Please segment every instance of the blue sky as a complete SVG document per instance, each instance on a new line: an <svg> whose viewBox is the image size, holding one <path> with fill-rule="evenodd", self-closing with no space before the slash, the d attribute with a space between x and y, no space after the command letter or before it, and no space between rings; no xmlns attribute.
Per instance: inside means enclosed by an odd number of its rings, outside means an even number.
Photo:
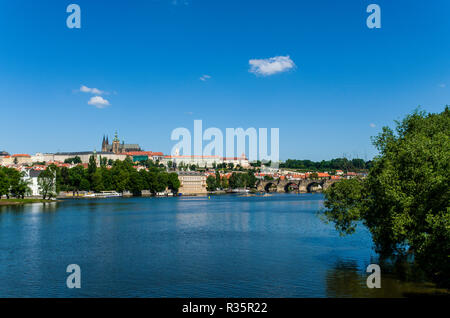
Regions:
<svg viewBox="0 0 450 318"><path fill-rule="evenodd" d="M420 105L428 112L441 112L450 101L450 1L288 1L198 0L110 1L86 0L58 1L0 0L0 148L12 153L99 150L103 134L113 135L116 129L126 143L138 143L147 150L169 152L176 142L170 140L171 131L179 126L193 130L193 119L202 119L204 129L209 127L280 128L280 157L319 160L341 156L369 158L376 154L369 137L377 134L383 125L390 125ZM270 75L250 72L249 60L288 57L296 66ZM366 25L366 6L376 2L381 8L382 29L369 29ZM66 6L76 2L81 8L81 29L68 29L66 25ZM88 104L89 99L98 95L110 104L102 108ZM102 94L79 91L82 85L100 90Z"/></svg>

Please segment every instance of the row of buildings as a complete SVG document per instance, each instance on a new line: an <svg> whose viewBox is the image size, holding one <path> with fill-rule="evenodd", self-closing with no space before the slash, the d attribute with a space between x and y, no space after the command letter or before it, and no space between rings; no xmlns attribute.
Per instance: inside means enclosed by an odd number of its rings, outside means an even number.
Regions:
<svg viewBox="0 0 450 318"><path fill-rule="evenodd" d="M10 154L4 151L0 151L0 166L5 166L14 168L20 171L24 172L24 178L30 180L31 195L38 196L40 193L37 179L41 171L45 170L49 164L55 164L60 167L64 167L71 168L78 164L84 165L86 168L92 155L96 160L97 164L100 164L102 158L111 161L120 160L122 161L129 157L135 162L149 160L171 167L192 166L211 168L221 164L232 164L234 167L239 166L246 168L250 166L248 160L244 154L239 157L199 156L191 156L179 155L178 151L173 155L165 155L161 152L144 151L138 144L126 144L123 140L121 142L116 131L114 138L110 144L109 140L109 136L104 135L101 144L101 151L66 152L48 153L37 153L33 155L25 154ZM178 172L181 186L179 192L185 194L207 194L206 183L207 174L190 171ZM66 162L72 160L78 156L79 163L73 164Z"/></svg>
<svg viewBox="0 0 450 318"><path fill-rule="evenodd" d="M177 150L174 155L165 155L161 152L144 151L138 144L126 144L120 141L116 132L112 143L109 143L109 136L103 136L100 153L95 151L75 152L37 153L35 155L23 154L15 154L11 155L4 151L0 151L0 166L12 167L24 172L26 178L31 180L32 195L39 195L39 190L37 184L37 178L40 172L45 169L48 164L55 164L60 167L65 167L70 168L76 165L66 162L69 159L79 158L78 164L82 164L86 167L93 155L98 165L103 158L109 161L124 160L129 156L135 162L149 160L162 164L168 167L194 166L211 169L221 164L231 165L234 167L250 168L250 164L244 153L240 157L194 156L179 155ZM293 171L267 168L263 172L255 174L256 178L263 179L267 177L275 179L286 180L299 180L312 178L317 179L332 179L351 178L358 175L353 172L345 172L338 170L331 174L327 172L311 172L301 173ZM180 193L187 194L206 194L206 177L211 174L214 175L214 172L209 171L201 173L190 171L179 171L178 173L181 184ZM229 178L231 173L221 174L221 177ZM136 166L137 170L145 168L140 166Z"/></svg>
<svg viewBox="0 0 450 318"><path fill-rule="evenodd" d="M116 131L115 137L110 145L108 136L103 136L100 153L96 151L72 152L44 153L36 153L35 155L23 154L15 154L11 155L5 152L0 152L0 165L6 166L15 165L30 165L38 163L61 162L77 157L81 160L81 163L88 163L91 156L97 159L97 163L100 163L100 158L106 158L106 160L123 160L130 156L134 162L146 160L148 159L166 166L170 165L181 166L188 166L195 165L199 167L213 168L215 165L224 164L231 164L235 167L239 165L244 168L248 168L250 164L244 153L239 157L200 156L191 156L179 155L178 151L173 155L165 155L161 152L143 151L138 144L125 144L125 141L120 142Z"/></svg>

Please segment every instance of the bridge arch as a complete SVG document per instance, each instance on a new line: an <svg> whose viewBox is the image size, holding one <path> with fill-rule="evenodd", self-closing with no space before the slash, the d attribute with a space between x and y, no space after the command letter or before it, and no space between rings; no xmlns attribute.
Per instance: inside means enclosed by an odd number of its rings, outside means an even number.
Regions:
<svg viewBox="0 0 450 318"><path fill-rule="evenodd" d="M277 186L276 182L267 182L265 186L264 187L265 192L276 192L277 190Z"/></svg>
<svg viewBox="0 0 450 318"><path fill-rule="evenodd" d="M289 192L295 191L299 191L299 186L298 182L297 182L291 181L293 182L286 182L286 184L284 186L284 191L288 193Z"/></svg>
<svg viewBox="0 0 450 318"><path fill-rule="evenodd" d="M323 188L323 182L317 181L313 181L309 183L308 184L306 187L307 193L317 192L318 190L322 190Z"/></svg>

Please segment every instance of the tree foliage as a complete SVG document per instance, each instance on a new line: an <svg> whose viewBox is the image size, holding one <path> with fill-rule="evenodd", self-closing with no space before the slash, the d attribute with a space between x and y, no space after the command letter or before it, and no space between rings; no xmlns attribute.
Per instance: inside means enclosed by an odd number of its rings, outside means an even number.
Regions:
<svg viewBox="0 0 450 318"><path fill-rule="evenodd" d="M373 143L379 151L379 155L375 159L366 179L345 180L336 184L325 192L325 218L335 223L337 229L343 234L352 233L358 221L362 221L370 231L378 251L383 255L411 253L417 263L431 279L446 287L450 287L450 165L450 113L447 106L441 114L427 114L417 111L407 116L403 121L397 122L395 130L385 127L379 135L373 138Z"/></svg>
<svg viewBox="0 0 450 318"><path fill-rule="evenodd" d="M3 195L9 198L10 196L18 198L22 198L31 192L29 185L30 181L25 179L24 178L24 172L21 172L13 168L0 167L0 199Z"/></svg>
<svg viewBox="0 0 450 318"><path fill-rule="evenodd" d="M128 157L123 161L118 160L111 162L110 168L102 164L102 159L98 168L95 160L92 156L86 169L81 164L70 169L65 167L61 168L56 172L57 178L57 187L58 191L70 191L77 192L82 190L99 192L104 191L115 191L120 192L129 191L135 195L141 195L143 190L148 190L153 193L165 191L167 189L177 193L180 186L177 173L168 173L162 168L152 162L148 161L143 162L142 165L148 167L148 171L144 169L137 171L132 160Z"/></svg>
<svg viewBox="0 0 450 318"><path fill-rule="evenodd" d="M253 172L241 173L239 173L233 172L229 179L229 184L230 188L234 189L241 188L254 188L257 180Z"/></svg>
<svg viewBox="0 0 450 318"><path fill-rule="evenodd" d="M53 165L49 166L47 169L41 172L38 177L38 182L40 194L41 194L44 200L47 199L51 199L51 198L56 196L56 171L57 167Z"/></svg>
<svg viewBox="0 0 450 318"><path fill-rule="evenodd" d="M313 171L334 170L357 170L370 169L372 162L367 160L367 162L362 159L357 158L350 160L346 158L334 158L336 159L317 161L317 162L309 160L301 160L289 159L284 162L280 164L280 168L300 169L305 170Z"/></svg>

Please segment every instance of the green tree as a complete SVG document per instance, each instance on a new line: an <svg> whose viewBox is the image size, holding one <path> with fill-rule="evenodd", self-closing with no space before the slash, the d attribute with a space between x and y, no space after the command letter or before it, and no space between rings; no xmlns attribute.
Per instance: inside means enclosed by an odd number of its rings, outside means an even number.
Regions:
<svg viewBox="0 0 450 318"><path fill-rule="evenodd" d="M89 169L87 169L90 180L92 180L92 177L95 172L96 172L97 168L97 163L95 158L92 154L89 159L88 168Z"/></svg>
<svg viewBox="0 0 450 318"><path fill-rule="evenodd" d="M92 189L90 190L94 190L96 192L100 192L105 190L105 187L103 181L103 170L101 169L96 169L96 170L91 177L92 181L91 185Z"/></svg>
<svg viewBox="0 0 450 318"><path fill-rule="evenodd" d="M257 179L256 178L253 172L249 172L247 173L248 179L248 181L247 186L251 188L255 188L256 186Z"/></svg>
<svg viewBox="0 0 450 318"><path fill-rule="evenodd" d="M157 174L155 186L155 192L161 192L165 191L168 186L168 174L165 172L161 172Z"/></svg>
<svg viewBox="0 0 450 318"><path fill-rule="evenodd" d="M179 180L178 175L177 173L170 173L168 176L168 184L169 190L170 188L173 192L177 193L181 184Z"/></svg>
<svg viewBox="0 0 450 318"><path fill-rule="evenodd" d="M221 180L221 188L224 189L228 189L229 187L228 179L224 176Z"/></svg>
<svg viewBox="0 0 450 318"><path fill-rule="evenodd" d="M24 179L25 174L24 172L20 172L14 169L8 169L7 172L8 178L10 182L10 192L11 196L18 198L24 198L24 196L31 193L31 189L30 189L29 185L31 181L29 180Z"/></svg>
<svg viewBox="0 0 450 318"><path fill-rule="evenodd" d="M133 195L137 196L141 195L142 190L144 190L145 186L145 178L136 170L134 170L134 171L130 173L129 180L129 184L127 188L131 191Z"/></svg>
<svg viewBox="0 0 450 318"><path fill-rule="evenodd" d="M221 172L217 171L215 173L215 187L217 188L221 188L221 180L220 173Z"/></svg>
<svg viewBox="0 0 450 318"><path fill-rule="evenodd" d="M19 197L20 195L20 182L22 178L23 174L15 169L7 169L5 172L9 181L10 188L9 189L9 194L14 197Z"/></svg>
<svg viewBox="0 0 450 318"><path fill-rule="evenodd" d="M9 180L7 175L3 170L8 168L4 168L0 167L0 198L5 195L7 196L9 195L9 191L10 185Z"/></svg>
<svg viewBox="0 0 450 318"><path fill-rule="evenodd" d="M64 163L77 164L82 163L81 158L78 156L74 156L76 157L73 157L65 159Z"/></svg>
<svg viewBox="0 0 450 318"><path fill-rule="evenodd" d="M207 190L210 191L214 191L216 188L216 178L214 176L210 175L209 175L206 180L207 186Z"/></svg>
<svg viewBox="0 0 450 318"><path fill-rule="evenodd" d="M75 192L77 192L81 190L81 185L82 181L84 178L84 170L83 166L79 165L72 168L68 170L68 180L69 182L67 186L68 190L71 190L75 195Z"/></svg>
<svg viewBox="0 0 450 318"><path fill-rule="evenodd" d="M38 179L39 190L44 200L47 199L51 199L51 198L56 196L56 166L53 165L48 167L43 171L39 174Z"/></svg>
<svg viewBox="0 0 450 318"><path fill-rule="evenodd" d="M379 135L373 138L373 142L379 151L379 155L373 161L367 178L363 180L354 179L341 181L325 191L325 218L335 223L337 229L345 234L354 232L357 222L362 221L370 231L378 252L382 255L402 255L409 253L414 255L414 260L432 280L446 287L450 286L450 167L450 113L448 105L441 114L427 114L417 111L396 124L395 131L385 126Z"/></svg>
<svg viewBox="0 0 450 318"><path fill-rule="evenodd" d="M106 167L108 164L108 159L105 157L100 157L100 166L102 167Z"/></svg>

